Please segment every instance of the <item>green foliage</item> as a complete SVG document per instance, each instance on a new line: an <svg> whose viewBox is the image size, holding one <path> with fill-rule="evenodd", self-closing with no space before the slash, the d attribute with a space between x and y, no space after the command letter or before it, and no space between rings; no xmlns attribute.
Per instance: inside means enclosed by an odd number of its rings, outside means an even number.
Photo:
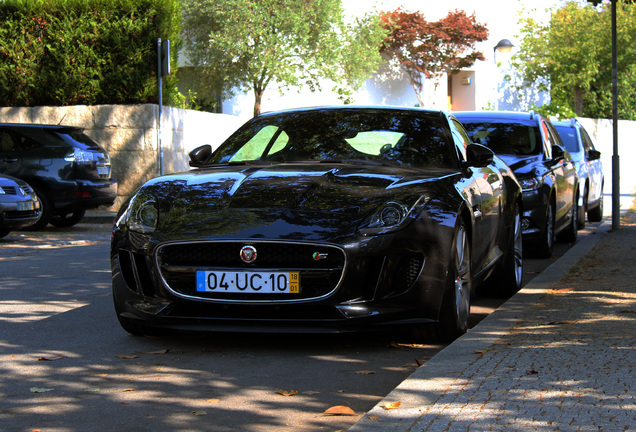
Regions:
<svg viewBox="0 0 636 432"><path fill-rule="evenodd" d="M0 106L19 106L92 104L127 104L156 102L158 97L156 73L157 65L157 38L171 39L173 62L180 43L180 2L176 0L5 0L0 2ZM164 100L172 100L174 91L164 91ZM167 89L175 88L169 82L174 79L166 77Z"/></svg>
<svg viewBox="0 0 636 432"><path fill-rule="evenodd" d="M258 115L263 94L267 86L274 83L286 88L308 86L312 91L320 89L320 81L325 78L333 81L341 94L347 95L347 88L356 88L377 68L381 60L378 50L385 33L380 26L379 19L368 16L348 24L343 21L341 0L184 0L184 22L185 48L193 65L200 68L202 85L223 96L230 96L235 89L252 90L255 95L254 113Z"/></svg>
<svg viewBox="0 0 636 432"><path fill-rule="evenodd" d="M550 92L552 106L566 107L580 116L599 118L611 118L611 4L605 3L599 8L571 1L552 13L550 24L543 25L530 18L522 19L522 42L520 50L513 58L513 65L517 67L525 83L518 90L522 92L524 87L534 86L538 89ZM618 0L617 7L619 90L619 118L636 120L636 79L635 75L636 53L636 3Z"/></svg>
<svg viewBox="0 0 636 432"><path fill-rule="evenodd" d="M549 104L545 104L539 107L532 105L530 109L540 114L545 117L550 118L554 118L558 120L564 120L576 117L576 113L568 106L562 106L551 103Z"/></svg>

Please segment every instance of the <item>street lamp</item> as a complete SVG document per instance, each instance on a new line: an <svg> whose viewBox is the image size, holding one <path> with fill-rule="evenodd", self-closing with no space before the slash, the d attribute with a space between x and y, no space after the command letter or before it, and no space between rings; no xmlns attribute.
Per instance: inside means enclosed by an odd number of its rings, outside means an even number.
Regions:
<svg viewBox="0 0 636 432"><path fill-rule="evenodd" d="M509 39L501 39L494 48L494 60L496 65L496 52L498 51L501 53L507 53L511 51L514 46Z"/></svg>
<svg viewBox="0 0 636 432"><path fill-rule="evenodd" d="M497 67L496 55L497 50L501 53L509 53L514 46L508 39L501 39L493 49L494 63ZM499 98L498 81L495 85L495 99L494 108L496 112L498 109L498 100Z"/></svg>

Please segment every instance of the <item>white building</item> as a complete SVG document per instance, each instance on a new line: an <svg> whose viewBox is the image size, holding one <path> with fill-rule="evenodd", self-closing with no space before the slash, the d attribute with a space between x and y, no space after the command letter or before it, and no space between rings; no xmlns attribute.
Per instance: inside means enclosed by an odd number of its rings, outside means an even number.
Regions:
<svg viewBox="0 0 636 432"><path fill-rule="evenodd" d="M378 11L392 11L400 7L408 11L421 11L428 20L435 21L445 17L450 11L463 10L470 16L474 12L478 22L486 25L489 31L489 39L475 47L486 56L486 61L479 61L470 68L442 79L437 84L428 79L422 95L427 108L461 110L497 109L510 110L528 110L531 103L541 105L549 101L548 95L527 91L520 100L504 78L509 69L509 59L513 52L505 53L494 50L499 41L506 39L518 46L520 14L532 14L536 19L549 20L549 9L560 3L560 0L535 0L531 2L519 0L451 0L444 2L429 0L378 0L374 3L357 0L342 0L346 14L364 13L374 8ZM383 68L367 81L353 96L354 104L375 105L418 106L417 96L406 78ZM299 93L291 88L283 94L272 84L266 91L262 103L262 111L269 111L300 107L342 104L337 95L327 90L332 86L323 85L323 91L314 93L307 91ZM238 95L223 103L223 112L245 118L252 117L254 98L252 93Z"/></svg>

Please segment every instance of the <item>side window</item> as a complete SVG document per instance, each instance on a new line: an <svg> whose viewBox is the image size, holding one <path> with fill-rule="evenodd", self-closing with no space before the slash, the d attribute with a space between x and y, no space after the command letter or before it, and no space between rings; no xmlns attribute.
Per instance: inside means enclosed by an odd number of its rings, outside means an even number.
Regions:
<svg viewBox="0 0 636 432"><path fill-rule="evenodd" d="M6 132L0 130L0 152L6 153L13 152L17 152L18 150L17 146L16 146L14 141L10 135Z"/></svg>
<svg viewBox="0 0 636 432"><path fill-rule="evenodd" d="M551 130L548 125L545 121L541 120L541 131L544 141L544 152L547 159L552 159L552 145L557 142L554 138L554 134Z"/></svg>
<svg viewBox="0 0 636 432"><path fill-rule="evenodd" d="M593 143L592 143L591 139L587 133L586 130L581 128L579 130L581 137L582 142L585 152L585 156L589 158L589 151L590 149L594 149Z"/></svg>
<svg viewBox="0 0 636 432"><path fill-rule="evenodd" d="M460 154L460 159L466 161L467 157L466 148L471 142L471 141L462 125L456 119L452 119L451 127L451 131L455 145L457 149Z"/></svg>

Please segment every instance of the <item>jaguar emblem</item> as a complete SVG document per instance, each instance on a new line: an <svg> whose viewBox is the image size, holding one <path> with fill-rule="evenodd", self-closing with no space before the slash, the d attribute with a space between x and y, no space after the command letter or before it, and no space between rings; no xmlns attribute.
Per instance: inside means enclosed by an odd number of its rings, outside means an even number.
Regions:
<svg viewBox="0 0 636 432"><path fill-rule="evenodd" d="M240 251L240 257L242 261L248 264L252 263L256 260L257 256L257 251L255 247L250 245L245 245L247 246L242 247Z"/></svg>

